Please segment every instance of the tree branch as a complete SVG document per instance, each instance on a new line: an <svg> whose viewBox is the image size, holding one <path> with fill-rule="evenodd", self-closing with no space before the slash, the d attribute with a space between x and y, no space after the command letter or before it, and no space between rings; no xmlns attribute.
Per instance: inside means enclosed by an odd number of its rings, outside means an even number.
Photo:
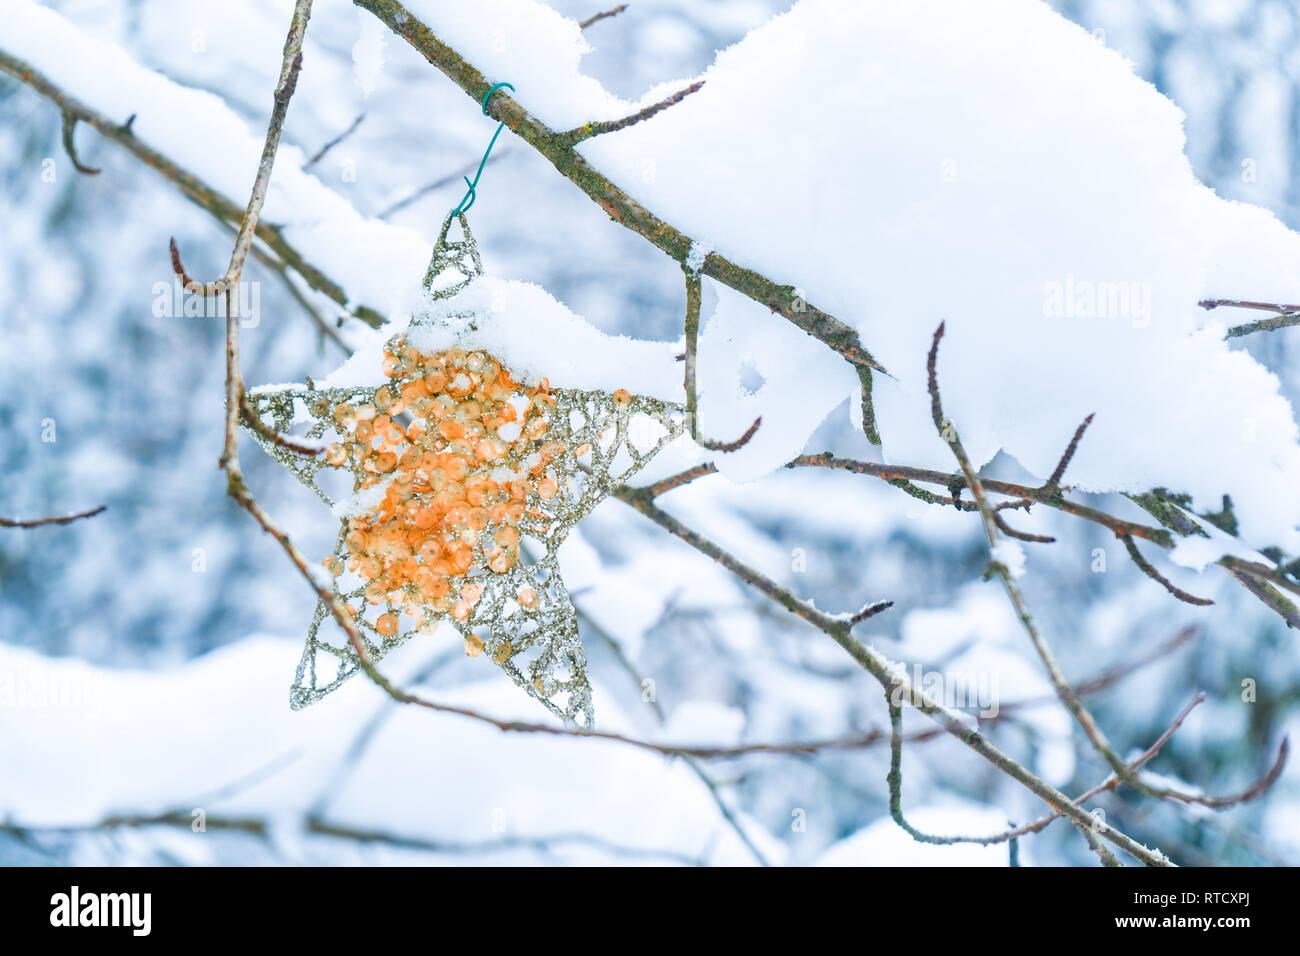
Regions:
<svg viewBox="0 0 1300 956"><path fill-rule="evenodd" d="M693 239L649 211L587 162L566 139L564 133L549 129L509 95L498 93L489 103L486 111L549 160L559 173L574 183L618 223L639 234L681 264L687 263ZM772 310L831 347L855 365L865 365L884 371L862 344L855 329L797 297L794 284L780 284L755 271L737 265L716 252L708 254L700 271ZM479 104L493 84L480 71L435 36L431 30L397 0L354 0L354 4L374 14Z"/></svg>

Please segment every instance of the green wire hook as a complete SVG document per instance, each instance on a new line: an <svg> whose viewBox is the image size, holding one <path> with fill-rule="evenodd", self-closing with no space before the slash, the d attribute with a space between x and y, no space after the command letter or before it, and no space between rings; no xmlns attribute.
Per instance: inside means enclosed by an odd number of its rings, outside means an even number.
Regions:
<svg viewBox="0 0 1300 956"><path fill-rule="evenodd" d="M452 216L458 216L468 211L476 199L476 187L483 171L491 151L505 124L501 122L490 141L472 181L467 177L464 177L468 187L468 191L453 211ZM484 116L488 115L487 109L490 98L500 89L507 88L514 92L515 88L510 82L500 82L491 86L482 100L482 109Z"/></svg>

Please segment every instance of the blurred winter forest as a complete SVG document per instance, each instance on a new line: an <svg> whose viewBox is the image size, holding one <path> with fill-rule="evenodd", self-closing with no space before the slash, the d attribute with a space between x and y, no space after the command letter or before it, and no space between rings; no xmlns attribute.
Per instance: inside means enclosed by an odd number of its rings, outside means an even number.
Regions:
<svg viewBox="0 0 1300 956"><path fill-rule="evenodd" d="M1096 865L1097 854L1064 820L1011 844L925 846L890 820L888 712L878 686L833 642L621 502L609 500L576 528L561 557L597 692L598 727L654 742L740 748L734 755L669 756L608 741L504 733L479 722L397 706L361 676L303 713L289 713L287 689L316 600L269 537L228 496L217 462L223 438L224 334L219 320L157 316L154 286L173 280L167 240L174 236L192 275L218 275L234 236L158 174L84 124L74 130L79 160L100 174L79 176L65 154L60 111L18 79L0 73L0 463L0 518L50 516L106 505L105 513L63 526L0 529L0 666L11 696L0 704L0 863L690 863ZM1110 772L1058 700L1001 587L982 578L990 553L978 515L925 503L865 475L803 467L745 483L714 475L669 492L662 507L819 608L834 614L886 597L894 606L857 627L856 636L909 668L990 678L1002 712L981 726L990 739L1052 785L1075 795ZM1213 606L1182 604L1136 566L1108 529L1041 506L1007 521L1056 543L1024 543L1028 571L1017 580L1062 666L1119 753L1130 760L1158 739L1198 689L1207 695L1151 761L1147 783L1209 793L1239 793L1269 769L1283 736L1300 736L1300 656L1286 622L1223 571L1160 570ZM1198 178L1224 197L1260 205L1300 230L1300 9L1285 0L1055 0L1054 8L1121 54L1186 113L1187 155ZM474 102L365 10L325 0L314 9L284 140L311 158L344 133L308 170L364 215L412 230L431 244L493 131ZM620 226L508 131L496 144L470 218L489 272L538 284L603 332L681 343L682 269L644 239ZM142 66L219 97L262 137L292 4L286 0L45 0L85 32L121 44ZM631 101L657 84L701 74L721 51L793 4L768 0L634 0L622 14L590 24L582 71ZM1108 823L1184 865L1300 864L1300 771L1293 762L1258 798L1219 811L1118 786L1097 800ZM907 712L902 801L910 822L926 832L994 833L1041 817L1043 802L917 714ZM337 308L253 259L247 277L260 283L262 321L242 332L243 375L249 386L324 377L346 357L333 335ZM451 642L415 641L386 663L396 681L431 697L506 719L547 718L492 667ZM244 441L246 482L313 561L330 552L338 525L271 459ZM1300 401L1296 331L1283 329L1236 340ZM846 399L804 448L878 462L881 454L852 424ZM558 12L580 21L604 9L599 0L551 0ZM1078 499L1139 521L1147 517L1117 494ZM837 742L796 752L744 752L747 743ZM1034 484L1018 462L1001 455L985 473ZM177 116L181 137L204 137L203 116ZM0 53L10 41L0 1Z"/></svg>

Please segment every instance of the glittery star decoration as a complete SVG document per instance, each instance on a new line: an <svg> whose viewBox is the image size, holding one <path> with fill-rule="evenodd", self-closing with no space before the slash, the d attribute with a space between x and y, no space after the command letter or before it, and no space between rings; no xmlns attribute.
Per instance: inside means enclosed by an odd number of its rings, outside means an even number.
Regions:
<svg viewBox="0 0 1300 956"><path fill-rule="evenodd" d="M463 331L455 346L435 352L418 348L422 324L448 321L416 314L407 330L388 340L382 363L389 383L378 387L295 387L255 390L247 395L253 413L271 432L294 439L291 444L276 443L256 429L247 428L260 445L333 509L341 524L335 550L323 560L333 593L350 608L372 664L419 633L433 634L443 622L459 631L469 655L488 657L530 695L571 726L593 726L591 691L574 608L557 563L558 547L576 524L685 429L682 407L631 393L559 388L518 381L496 357L472 344L473 330L492 316L456 315ZM298 710L326 696L361 669L354 650L322 599L317 605L291 691L291 706ZM433 299L452 296L483 272L475 244L462 217L463 240L447 242L448 216L424 282L427 290L453 270L460 276L429 293ZM344 486L333 498L321 484L331 477ZM295 446L309 443L326 446L314 456Z"/></svg>

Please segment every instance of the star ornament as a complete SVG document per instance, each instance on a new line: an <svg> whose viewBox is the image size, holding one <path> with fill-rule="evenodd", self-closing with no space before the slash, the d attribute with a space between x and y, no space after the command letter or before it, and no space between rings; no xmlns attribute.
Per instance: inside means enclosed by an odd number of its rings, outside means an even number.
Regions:
<svg viewBox="0 0 1300 956"><path fill-rule="evenodd" d="M628 392L549 387L547 380L523 381L488 350L474 347L474 331L496 317L458 313L450 326L446 309L429 309L385 343L382 360L385 385L319 388L295 386L255 390L247 395L253 413L272 434L302 438L325 446L322 454L275 442L260 430L245 426L259 444L332 508L341 523L334 551L322 561L331 579L330 590L350 609L373 664L417 634L435 632L445 623L459 631L469 656L485 656L567 725L590 727L593 722L591 691L573 603L560 573L557 550L574 526L685 429L682 406ZM361 669L353 647L322 599L317 605L291 691L291 706L298 710L328 695ZM447 218L425 284L428 290L449 266L468 273L430 296L450 299L482 271L463 216L464 240L448 255ZM321 485L343 486L336 499Z"/></svg>

